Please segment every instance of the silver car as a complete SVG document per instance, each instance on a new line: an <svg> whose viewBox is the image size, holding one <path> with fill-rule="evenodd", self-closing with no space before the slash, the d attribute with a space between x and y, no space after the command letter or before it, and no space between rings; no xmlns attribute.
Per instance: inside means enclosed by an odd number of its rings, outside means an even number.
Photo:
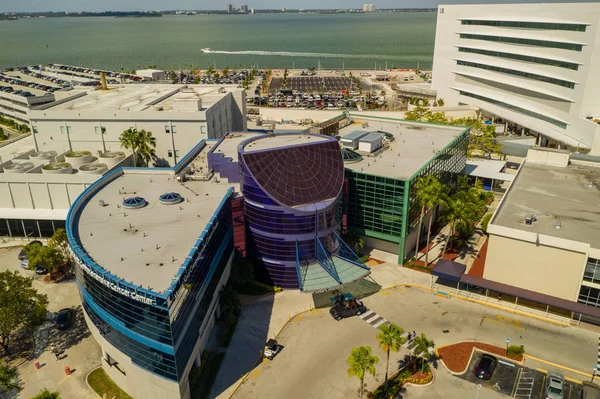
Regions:
<svg viewBox="0 0 600 399"><path fill-rule="evenodd" d="M545 399L563 399L564 385L564 377L562 374L554 372L549 372L547 377L546 390L546 394Z"/></svg>

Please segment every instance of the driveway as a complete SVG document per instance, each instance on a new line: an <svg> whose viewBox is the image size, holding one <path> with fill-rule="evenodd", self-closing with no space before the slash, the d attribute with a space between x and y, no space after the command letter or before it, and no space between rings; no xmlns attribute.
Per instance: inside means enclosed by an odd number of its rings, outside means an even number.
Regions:
<svg viewBox="0 0 600 399"><path fill-rule="evenodd" d="M417 288L399 287L392 290L383 291L364 299L365 305L383 318L399 325L407 331L423 332L439 346L467 340L483 341L503 347L507 337L518 343L521 337L527 353L537 357L558 363L579 370L586 370L588 365L596 362L597 336L588 332L539 321L453 298L447 299ZM355 317L338 322L332 319L326 309L319 309L296 318L284 328L278 339L285 348L272 362L265 362L250 373L249 377L236 393L234 398L257 398L274 397L297 398L344 398L357 396L358 380L348 377L346 361L352 348L358 346L371 346L380 360L375 377L368 376L365 381L370 391L383 380L385 371L385 355L378 347L376 336L378 330L361 318ZM446 378L447 372L440 367L436 372L436 381L431 387L409 387L403 397L475 397L478 386L456 377ZM392 353L390 369L394 369L407 350L403 348L399 353ZM500 397L498 393L483 387L478 397ZM450 396L442 393L453 392Z"/></svg>
<svg viewBox="0 0 600 399"><path fill-rule="evenodd" d="M49 320L36 331L36 346L32 357L18 367L20 380L23 388L17 397L25 399L31 398L44 388L59 391L62 399L79 399L98 398L87 386L84 379L89 371L101 365L101 349L91 335L84 321L77 286L75 279L58 283L44 283L43 278L30 271L21 269L17 257L20 248L13 249L0 249L0 271L11 270L18 270L23 276L34 277L33 286L40 292L47 294L49 302L48 309L51 314ZM55 329L52 320L53 314L59 310L68 307L74 308L76 312L74 325L66 331L59 331ZM62 352L57 362L49 349L52 344ZM69 366L72 372L71 376L65 376L64 366ZM37 371L34 366L35 359L39 361L42 367Z"/></svg>

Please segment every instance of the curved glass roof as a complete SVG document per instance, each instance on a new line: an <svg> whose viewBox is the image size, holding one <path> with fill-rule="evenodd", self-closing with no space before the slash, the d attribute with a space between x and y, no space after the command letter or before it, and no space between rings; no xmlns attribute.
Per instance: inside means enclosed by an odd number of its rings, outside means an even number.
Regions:
<svg viewBox="0 0 600 399"><path fill-rule="evenodd" d="M363 156L356 152L347 148L341 148L341 153L343 160L344 163L350 163L357 162L363 159Z"/></svg>
<svg viewBox="0 0 600 399"><path fill-rule="evenodd" d="M178 193L173 192L169 192L169 193L162 194L159 198L160 202L163 203L170 204L177 203L181 202L182 198L180 194Z"/></svg>
<svg viewBox="0 0 600 399"><path fill-rule="evenodd" d="M264 191L277 202L285 206L293 207L321 202L335 198L340 194L342 188L344 176L344 166L340 151L338 141L328 140L307 145L282 147L271 150L250 152L242 154L243 160L251 174Z"/></svg>
<svg viewBox="0 0 600 399"><path fill-rule="evenodd" d="M140 197L131 197L124 200L123 201L123 206L127 208L140 208L146 205L146 202L144 198Z"/></svg>

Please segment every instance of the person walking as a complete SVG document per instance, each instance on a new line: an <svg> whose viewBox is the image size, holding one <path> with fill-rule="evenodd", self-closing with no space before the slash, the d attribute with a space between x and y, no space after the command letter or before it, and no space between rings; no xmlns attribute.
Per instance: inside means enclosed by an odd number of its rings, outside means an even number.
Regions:
<svg viewBox="0 0 600 399"><path fill-rule="evenodd" d="M57 362L59 360L58 355L58 351L55 346L51 346L51 351L54 356Z"/></svg>

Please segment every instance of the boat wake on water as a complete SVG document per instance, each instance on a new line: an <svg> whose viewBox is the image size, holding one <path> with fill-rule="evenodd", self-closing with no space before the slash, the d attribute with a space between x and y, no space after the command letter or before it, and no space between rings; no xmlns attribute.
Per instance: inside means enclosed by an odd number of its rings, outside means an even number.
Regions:
<svg viewBox="0 0 600 399"><path fill-rule="evenodd" d="M254 50L238 51L227 51L221 50L203 49L203 53L218 54L247 55L281 56L288 57L310 57L333 58L344 58L367 59L383 59L387 60L394 59L399 59L402 57L385 55L363 54L352 54L330 53L303 52L267 51Z"/></svg>

